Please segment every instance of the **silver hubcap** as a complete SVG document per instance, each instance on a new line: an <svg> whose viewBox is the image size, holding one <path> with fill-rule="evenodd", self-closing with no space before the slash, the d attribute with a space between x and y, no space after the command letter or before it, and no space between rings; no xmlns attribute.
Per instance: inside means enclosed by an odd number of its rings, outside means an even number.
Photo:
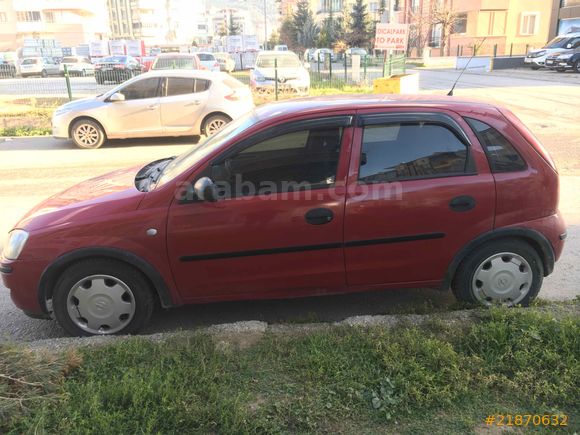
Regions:
<svg viewBox="0 0 580 435"><path fill-rule="evenodd" d="M128 286L120 280L114 277L106 275L92 275L81 280L72 287L67 298L67 310L70 318L80 328L92 334L113 334L121 330L129 324L135 313L135 302L133 294Z"/></svg>
<svg viewBox="0 0 580 435"><path fill-rule="evenodd" d="M210 136L214 134L225 126L227 123L225 120L221 119L216 119L208 123L206 130L206 131L209 137Z"/></svg>
<svg viewBox="0 0 580 435"><path fill-rule="evenodd" d="M75 140L78 142L88 146L93 146L98 143L99 137L99 133L97 129L93 126L89 124L83 124L76 128L74 134Z"/></svg>
<svg viewBox="0 0 580 435"><path fill-rule="evenodd" d="M494 303L500 303L508 305L516 305L527 295L531 287L533 279L533 272L528 262L522 256L512 253L504 252L493 255L482 262L477 268L474 274L472 282L472 287L475 297L482 303L486 305L490 305Z"/></svg>

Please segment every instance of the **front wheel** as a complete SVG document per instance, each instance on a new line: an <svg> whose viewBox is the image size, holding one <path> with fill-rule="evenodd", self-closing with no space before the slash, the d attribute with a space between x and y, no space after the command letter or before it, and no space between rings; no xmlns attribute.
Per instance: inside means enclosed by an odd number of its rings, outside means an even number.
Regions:
<svg viewBox="0 0 580 435"><path fill-rule="evenodd" d="M532 65L531 68L533 70L539 70L540 68L540 66L536 65Z"/></svg>
<svg viewBox="0 0 580 435"><path fill-rule="evenodd" d="M46 78L48 75L47 71L46 70L42 70L41 75L42 78Z"/></svg>
<svg viewBox="0 0 580 435"><path fill-rule="evenodd" d="M543 264L536 250L526 242L518 239L506 239L490 242L477 249L465 258L458 269L452 284L452 289L457 299L467 302L488 306L496 304L511 306L519 305L526 306L536 297L542 284L544 271Z"/></svg>
<svg viewBox="0 0 580 435"><path fill-rule="evenodd" d="M574 63L573 68L574 72L579 73L580 73L580 59L578 60Z"/></svg>
<svg viewBox="0 0 580 435"><path fill-rule="evenodd" d="M202 131L206 136L210 136L216 133L223 128L230 122L231 122L231 118L224 115L213 115L206 119L202 127Z"/></svg>
<svg viewBox="0 0 580 435"><path fill-rule="evenodd" d="M137 270L127 264L108 259L86 259L78 262L66 269L55 286L53 297L54 315L61 326L71 335L78 336L125 334L135 333L147 324L152 314L154 306L153 292L145 277Z"/></svg>
<svg viewBox="0 0 580 435"><path fill-rule="evenodd" d="M85 149L95 149L100 147L105 142L106 138L105 132L104 132L102 127L95 121L88 119L82 119L76 122L75 122L71 130L73 142L79 147Z"/></svg>

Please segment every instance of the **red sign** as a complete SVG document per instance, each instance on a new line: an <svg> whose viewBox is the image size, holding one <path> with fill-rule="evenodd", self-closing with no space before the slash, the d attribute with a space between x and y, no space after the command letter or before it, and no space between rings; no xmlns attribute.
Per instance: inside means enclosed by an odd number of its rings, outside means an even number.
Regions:
<svg viewBox="0 0 580 435"><path fill-rule="evenodd" d="M407 49L408 35L408 24L382 23L378 23L376 26L376 35L374 48L377 50L400 50L404 51Z"/></svg>

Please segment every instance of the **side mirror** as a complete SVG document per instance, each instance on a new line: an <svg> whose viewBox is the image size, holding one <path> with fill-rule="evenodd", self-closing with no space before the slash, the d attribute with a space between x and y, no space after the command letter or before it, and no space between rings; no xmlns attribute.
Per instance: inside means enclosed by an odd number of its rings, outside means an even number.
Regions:
<svg viewBox="0 0 580 435"><path fill-rule="evenodd" d="M566 46L567 49L571 49L572 48L572 44L570 43L569 42Z"/></svg>
<svg viewBox="0 0 580 435"><path fill-rule="evenodd" d="M218 198L218 194L217 189L213 181L208 177L202 177L195 182L194 187L194 191L198 199L209 202L216 202Z"/></svg>
<svg viewBox="0 0 580 435"><path fill-rule="evenodd" d="M118 92L117 92L113 94L107 99L111 102L118 102L125 101L125 97L122 93Z"/></svg>

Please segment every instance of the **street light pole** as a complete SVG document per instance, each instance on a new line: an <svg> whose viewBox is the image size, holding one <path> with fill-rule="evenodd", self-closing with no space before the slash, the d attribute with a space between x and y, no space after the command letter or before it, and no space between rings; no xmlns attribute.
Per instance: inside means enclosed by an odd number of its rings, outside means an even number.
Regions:
<svg viewBox="0 0 580 435"><path fill-rule="evenodd" d="M264 0L264 32L265 37L264 42L264 50L267 50L268 46L267 33L267 0Z"/></svg>

